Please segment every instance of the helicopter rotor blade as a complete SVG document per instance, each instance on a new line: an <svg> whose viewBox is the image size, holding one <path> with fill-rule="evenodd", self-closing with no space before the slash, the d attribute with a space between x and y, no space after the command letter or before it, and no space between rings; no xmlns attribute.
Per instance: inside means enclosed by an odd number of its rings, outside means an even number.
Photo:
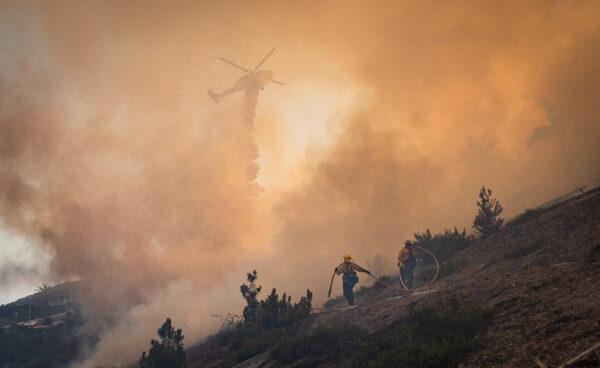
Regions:
<svg viewBox="0 0 600 368"><path fill-rule="evenodd" d="M285 85L285 84L276 80L271 79L270 81L277 84L281 85Z"/></svg>
<svg viewBox="0 0 600 368"><path fill-rule="evenodd" d="M228 64L245 72L247 73L251 72L249 70L237 64L222 57L219 57L220 60Z"/></svg>
<svg viewBox="0 0 600 368"><path fill-rule="evenodd" d="M253 71L259 70L258 69L270 56L275 50L275 48L273 48L259 63L254 69Z"/></svg>

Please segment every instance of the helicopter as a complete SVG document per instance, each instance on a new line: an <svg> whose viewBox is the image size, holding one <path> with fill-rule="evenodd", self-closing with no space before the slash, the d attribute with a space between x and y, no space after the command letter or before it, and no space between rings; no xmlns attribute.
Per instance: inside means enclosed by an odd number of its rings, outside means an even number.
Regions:
<svg viewBox="0 0 600 368"><path fill-rule="evenodd" d="M272 82L277 84L284 85L283 83L273 79L273 73L270 71L266 71L258 70L263 63L268 59L275 50L274 47L256 66L254 69L250 70L222 57L218 58L222 61L232 66L245 72L246 74L239 78L233 87L226 90L221 93L217 93L210 89L208 89L208 95L212 98L215 103L219 103L221 99L238 91L245 91L246 93L257 92L262 89L267 83Z"/></svg>

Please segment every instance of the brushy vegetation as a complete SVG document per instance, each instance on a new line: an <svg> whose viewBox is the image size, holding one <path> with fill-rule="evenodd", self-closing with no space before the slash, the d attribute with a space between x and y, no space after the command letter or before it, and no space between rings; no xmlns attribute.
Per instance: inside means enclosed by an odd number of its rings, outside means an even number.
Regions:
<svg viewBox="0 0 600 368"><path fill-rule="evenodd" d="M280 298L275 288L273 288L270 294L263 300L258 300L258 295L263 287L260 286L256 287L255 282L257 279L257 270L247 274L248 284L244 284L240 286L240 291L247 303L243 311L244 325L254 325L264 329L283 328L289 328L294 326L297 322L310 314L312 306L312 299L313 295L311 291L307 290L306 296L302 297L297 303L291 303L291 297L284 293Z"/></svg>
<svg viewBox="0 0 600 368"><path fill-rule="evenodd" d="M548 211L548 209L536 208L531 209L526 209L525 211L509 221L504 225L507 227L520 225L525 223L540 216Z"/></svg>
<svg viewBox="0 0 600 368"><path fill-rule="evenodd" d="M456 226L453 230L445 229L444 232L437 234L432 234L429 228L426 231L421 233L418 232L414 234L414 245L423 247L434 253L441 263L453 254L467 248L472 245L474 240L473 236L467 234L465 229L459 232ZM433 260L426 256L421 262L426 264L431 263Z"/></svg>
<svg viewBox="0 0 600 368"><path fill-rule="evenodd" d="M440 271L438 276L438 280L454 274L464 269L468 264L466 260L447 259L447 260L443 262L440 266Z"/></svg>
<svg viewBox="0 0 600 368"><path fill-rule="evenodd" d="M477 336L483 332L489 323L491 315L488 311L478 306L466 304L456 299L452 299L435 307L412 311L407 319L399 322L383 332L370 338L368 342L354 355L346 362L345 366L350 368L367 367L371 368L386 367L409 367L413 368L438 367L457 367L467 356L478 348Z"/></svg>
<svg viewBox="0 0 600 368"><path fill-rule="evenodd" d="M520 258L535 252L543 247L543 242L536 241L529 244L522 246L516 248L505 255L505 260L512 260Z"/></svg>
<svg viewBox="0 0 600 368"><path fill-rule="evenodd" d="M300 321L311 313L313 293L308 289L306 296L301 297L297 303L292 303L291 297L285 293L280 297L275 287L265 299L259 300L258 296L261 292L262 286L256 286L257 270L247 274L247 284L240 285L240 291L247 304L243 311L243 323L218 334L214 338L220 346L226 346L236 354L236 361L241 362L266 351L279 342L287 339L295 333Z"/></svg>
<svg viewBox="0 0 600 368"><path fill-rule="evenodd" d="M323 363L350 368L406 367L418 368L433 367L457 367L467 356L478 348L477 336L483 333L490 322L491 313L479 306L462 302L457 299L451 299L432 307L411 310L408 317L377 333L369 335L362 327L349 323L341 323L331 326L320 326L303 334L293 334L279 330L278 335L248 339L262 345L275 341L271 352L274 359L284 364L296 363L305 366L316 366ZM254 355L246 354L249 358Z"/></svg>
<svg viewBox="0 0 600 368"><path fill-rule="evenodd" d="M366 331L360 327L352 324L340 324L333 326L321 326L316 328L306 335L294 336L287 336L276 344L272 352L273 358L283 363L288 364L295 363L305 359L310 359L310 363L306 362L305 366L313 366L323 362L339 364L343 357L351 354L359 348L361 343L367 335Z"/></svg>
<svg viewBox="0 0 600 368"><path fill-rule="evenodd" d="M221 332L214 337L218 344L222 347L226 347L234 353L236 362L241 362L266 351L280 341L288 336L290 332L284 329L279 329L265 330L256 326L240 326L226 331Z"/></svg>
<svg viewBox="0 0 600 368"><path fill-rule="evenodd" d="M180 328L176 330L172 325L172 320L168 317L161 327L157 331L160 341L153 339L150 341L151 347L148 353L143 352L139 362L139 368L181 368L185 367L185 354L183 344L184 337Z"/></svg>

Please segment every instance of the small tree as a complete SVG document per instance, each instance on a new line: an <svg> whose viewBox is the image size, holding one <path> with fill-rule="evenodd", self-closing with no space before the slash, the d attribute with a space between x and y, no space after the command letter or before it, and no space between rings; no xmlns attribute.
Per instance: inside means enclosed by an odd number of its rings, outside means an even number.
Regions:
<svg viewBox="0 0 600 368"><path fill-rule="evenodd" d="M248 284L241 285L240 290L247 304L243 311L244 323L247 325L251 324L263 329L284 328L291 328L296 322L310 314L311 310L313 294L308 289L305 297L301 297L298 303L292 303L292 298L285 293L280 297L275 288L273 288L270 294L263 300L258 300L257 297L261 290L261 286L256 287L255 283L258 277L256 269L252 273L247 274Z"/></svg>
<svg viewBox="0 0 600 368"><path fill-rule="evenodd" d="M257 271L255 270L251 273L247 273L247 277L248 285L243 283L240 287L240 291L245 300L246 300L247 304L243 311L244 323L250 323L255 322L258 311L259 305L257 298L258 293L260 293L262 287L260 286L256 287L255 282L257 278Z"/></svg>
<svg viewBox="0 0 600 368"><path fill-rule="evenodd" d="M479 196L480 200L476 202L479 208L478 212L473 222L473 228L475 233L481 238L485 238L499 230L503 223L503 219L499 216L503 212L503 207L497 199L491 197L492 191L484 186L480 190Z"/></svg>
<svg viewBox="0 0 600 368"><path fill-rule="evenodd" d="M150 343L151 347L148 353L143 352L139 362L140 368L185 368L185 353L183 349L183 341L184 337L181 329L175 330L172 325L171 319L167 318L164 324L157 330L157 334L160 338L160 342L156 340L152 339Z"/></svg>

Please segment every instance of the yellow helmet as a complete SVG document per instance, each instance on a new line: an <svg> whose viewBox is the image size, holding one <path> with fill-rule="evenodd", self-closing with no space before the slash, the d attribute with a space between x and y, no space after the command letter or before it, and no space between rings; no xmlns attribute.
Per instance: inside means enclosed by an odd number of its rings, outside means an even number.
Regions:
<svg viewBox="0 0 600 368"><path fill-rule="evenodd" d="M352 261L352 257L349 255L345 255L343 258L345 262L349 262Z"/></svg>

